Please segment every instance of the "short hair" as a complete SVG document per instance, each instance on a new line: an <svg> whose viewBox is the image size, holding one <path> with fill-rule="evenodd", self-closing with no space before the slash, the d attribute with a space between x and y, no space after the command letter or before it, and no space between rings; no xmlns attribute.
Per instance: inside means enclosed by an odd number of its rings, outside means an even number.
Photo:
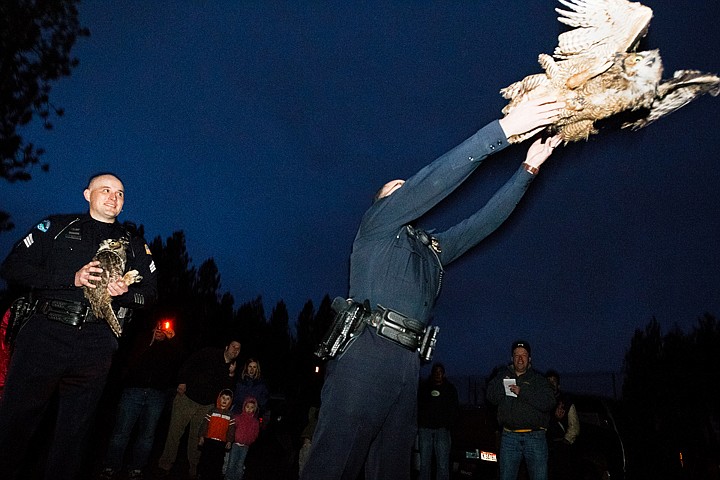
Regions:
<svg viewBox="0 0 720 480"><path fill-rule="evenodd" d="M431 372L435 370L437 368L439 368L442 372L444 375L446 372L446 371L443 363L437 362L436 362L432 365Z"/></svg>
<svg viewBox="0 0 720 480"><path fill-rule="evenodd" d="M112 172L106 171L102 172L99 172L91 175L88 180L86 188L90 188L91 183L97 178L103 176L112 176L122 183L124 187L125 184L121 178L116 174Z"/></svg>

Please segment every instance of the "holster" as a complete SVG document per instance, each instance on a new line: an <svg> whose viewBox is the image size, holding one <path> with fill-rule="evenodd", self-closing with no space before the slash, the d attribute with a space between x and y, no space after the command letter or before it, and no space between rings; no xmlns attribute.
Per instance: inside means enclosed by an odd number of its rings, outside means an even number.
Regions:
<svg viewBox="0 0 720 480"><path fill-rule="evenodd" d="M344 352L352 339L361 333L365 326L365 317L370 314L369 306L341 298L337 296L333 301L331 307L336 314L330 328L319 345L315 353L320 359L325 360L335 357L338 354Z"/></svg>
<svg viewBox="0 0 720 480"><path fill-rule="evenodd" d="M19 297L10 305L10 314L4 340L6 344L12 346L14 343L16 337L22 327L34 312L37 302L33 302L30 298Z"/></svg>
<svg viewBox="0 0 720 480"><path fill-rule="evenodd" d="M406 316L399 312L379 306L376 310L371 310L368 302L361 303L338 297L333 300L332 308L336 313L333 323L315 353L319 357L324 360L332 358L344 351L354 338L362 332L366 325L374 327L378 335L412 351L417 351L423 360L428 361L432 358L439 330L437 326L426 327L417 320Z"/></svg>

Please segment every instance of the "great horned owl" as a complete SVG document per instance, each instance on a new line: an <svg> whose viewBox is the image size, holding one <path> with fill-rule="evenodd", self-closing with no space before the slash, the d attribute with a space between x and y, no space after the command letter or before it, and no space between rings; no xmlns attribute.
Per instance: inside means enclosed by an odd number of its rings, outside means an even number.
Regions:
<svg viewBox="0 0 720 480"><path fill-rule="evenodd" d="M531 75L501 90L502 97L511 100L502 112L507 114L518 105L530 99L553 94L567 104L559 119L548 129L553 133L558 133L565 143L585 139L597 132L594 125L596 121L624 111L640 111L644 116L622 126L638 129L680 108L706 92L716 97L720 91L720 77L693 70L678 70L670 80L662 81L662 61L658 50L634 52L640 40L646 33L653 13L650 8L639 3L625 0L559 0L569 11L556 8L560 22L575 28L560 35L553 56L541 54L538 61L546 73ZM538 132L533 132L509 137L510 143L518 143Z"/></svg>
<svg viewBox="0 0 720 480"><path fill-rule="evenodd" d="M119 239L107 239L102 241L93 259L100 262L99 266L103 271L96 275L101 277L100 281L95 283L96 288L83 287L84 293L92 308L92 312L96 317L105 319L115 335L119 337L122 332L122 327L112 307L112 298L107 289L109 283L121 278L128 286L141 281L142 277L136 269L124 273L126 262L126 251L129 241L123 237Z"/></svg>

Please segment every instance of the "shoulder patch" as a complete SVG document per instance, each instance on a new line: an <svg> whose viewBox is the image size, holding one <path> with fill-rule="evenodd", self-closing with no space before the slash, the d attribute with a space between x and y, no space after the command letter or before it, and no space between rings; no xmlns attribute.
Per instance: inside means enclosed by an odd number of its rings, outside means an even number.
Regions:
<svg viewBox="0 0 720 480"><path fill-rule="evenodd" d="M51 223L49 219L45 219L36 226L37 229L44 233L45 233L49 230Z"/></svg>
<svg viewBox="0 0 720 480"><path fill-rule="evenodd" d="M151 252L151 251L148 245L146 243L145 245L145 250L147 255L152 255Z"/></svg>

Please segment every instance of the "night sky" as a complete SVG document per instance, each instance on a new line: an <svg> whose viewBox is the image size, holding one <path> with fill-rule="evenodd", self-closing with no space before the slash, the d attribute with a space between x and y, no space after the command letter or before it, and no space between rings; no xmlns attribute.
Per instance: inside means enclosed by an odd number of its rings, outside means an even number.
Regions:
<svg viewBox="0 0 720 480"><path fill-rule="evenodd" d="M11 213L17 229L0 235L0 256L4 257L28 228L48 214L87 210L81 193L91 172L114 170L124 181L128 198L121 219L144 224L148 241L183 229L195 267L212 256L220 269L223 290L234 294L237 306L261 294L268 314L278 300L285 300L293 322L305 301L347 295L348 257L359 220L378 187L390 179L407 177L497 117L504 104L498 89L539 70L537 54L551 53L564 26L556 21L555 2L528 0L362 2L129 1L113 2L94 0L80 4L81 22L93 35L79 40L73 52L81 61L71 76L55 84L50 100L67 112L48 133L36 123L25 132L29 140L45 148L50 174L34 170L32 182L0 185L1 208ZM447 364L448 374L488 373L493 366L508 360L510 342L518 337L531 341L535 366L569 372L619 370L634 331L656 317L666 331L676 323L687 332L705 311L720 316L720 197L719 98L705 97L643 130L634 133L610 126L589 140L559 149L544 167L510 220L478 247L447 269L434 322L442 327L436 357ZM681 67L720 73L720 3L716 0L656 1L644 1L656 14L641 49L660 49L667 77ZM446 229L483 205L523 161L528 141L489 158L457 192L418 224L427 228Z"/></svg>

